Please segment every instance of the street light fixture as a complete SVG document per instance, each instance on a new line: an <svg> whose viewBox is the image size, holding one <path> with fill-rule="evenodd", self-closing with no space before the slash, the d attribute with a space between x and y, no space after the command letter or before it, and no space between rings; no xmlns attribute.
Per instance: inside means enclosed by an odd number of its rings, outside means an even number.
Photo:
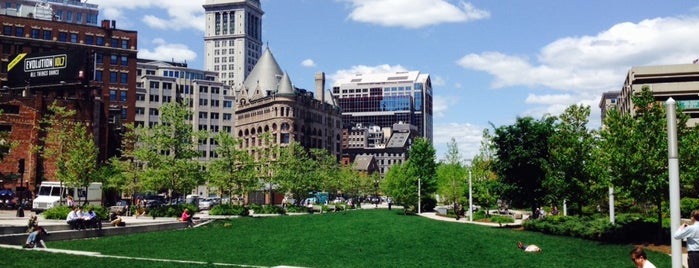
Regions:
<svg viewBox="0 0 699 268"><path fill-rule="evenodd" d="M469 178L468 176L469 188L469 207L468 211L469 217L469 221L472 222L473 220L473 210L472 191L472 172L471 168L472 164L472 159L466 159L464 161L467 168L468 168L468 172Z"/></svg>

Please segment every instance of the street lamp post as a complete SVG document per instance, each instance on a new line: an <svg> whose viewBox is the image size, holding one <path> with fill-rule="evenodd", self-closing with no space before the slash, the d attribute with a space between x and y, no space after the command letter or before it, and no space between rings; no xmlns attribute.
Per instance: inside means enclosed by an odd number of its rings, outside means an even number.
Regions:
<svg viewBox="0 0 699 268"><path fill-rule="evenodd" d="M469 208L469 221L472 222L473 220L473 210L472 191L472 176L471 167L469 167Z"/></svg>

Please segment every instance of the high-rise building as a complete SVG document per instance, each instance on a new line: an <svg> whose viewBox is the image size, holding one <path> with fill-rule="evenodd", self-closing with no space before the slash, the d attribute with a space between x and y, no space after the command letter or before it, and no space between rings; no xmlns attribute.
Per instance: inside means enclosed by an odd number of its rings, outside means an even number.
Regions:
<svg viewBox="0 0 699 268"><path fill-rule="evenodd" d="M215 135L222 131L233 135L234 99L230 87L219 82L217 78L218 73L188 68L186 64L151 60L139 59L138 64L138 80L136 84L135 126L153 126L160 123L159 108L165 103L177 101L188 103L192 116L191 123L194 131L205 131ZM199 154L198 161L205 162L217 157L215 153L216 144L212 138L198 144ZM110 98L123 98L123 96L116 96L114 92L110 92Z"/></svg>
<svg viewBox="0 0 699 268"><path fill-rule="evenodd" d="M205 70L219 73L219 80L235 89L241 88L244 80L256 64L262 53L262 17L263 13L259 0L206 0L203 6L205 10L206 24L204 41L205 45L205 57L204 65Z"/></svg>
<svg viewBox="0 0 699 268"><path fill-rule="evenodd" d="M0 9L0 14L14 16L27 17L44 20L64 22L78 24L98 26L98 13L99 15L98 5L89 3L78 0L3 0Z"/></svg>
<svg viewBox="0 0 699 268"><path fill-rule="evenodd" d="M376 74L358 74L354 76L336 81L332 89L333 95L339 102L342 112L343 124L350 127L360 124L367 126L374 125L384 128L390 128L397 123L409 124L417 127L419 136L432 140L433 132L432 89L431 80L429 74L423 74L418 71L402 72Z"/></svg>
<svg viewBox="0 0 699 268"><path fill-rule="evenodd" d="M687 126L696 126L699 122L699 64L678 64L674 65L644 66L633 67L628 72L624 84L617 98L617 107L623 112L634 114L635 111L632 96L646 86L651 90L656 101L661 102L665 102L671 97L677 102L677 106L682 108L683 112L689 116Z"/></svg>

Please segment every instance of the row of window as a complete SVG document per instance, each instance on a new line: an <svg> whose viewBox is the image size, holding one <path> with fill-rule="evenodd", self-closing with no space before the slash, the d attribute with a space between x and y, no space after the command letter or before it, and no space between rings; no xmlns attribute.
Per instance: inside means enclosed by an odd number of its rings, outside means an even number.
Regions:
<svg viewBox="0 0 699 268"><path fill-rule="evenodd" d="M215 120L219 119L219 113L215 113L213 112L209 114L208 112L199 112L199 119L208 119L210 115L211 120L212 119L216 119ZM232 114L230 113L223 113L223 120L226 121L230 121L232 118Z"/></svg>
<svg viewBox="0 0 699 268"><path fill-rule="evenodd" d="M16 27L9 25L5 25L3 28L3 35L8 36L25 37L25 34L29 34L30 38L35 39L40 39L52 41L55 36L56 41L74 43L79 43L79 34L74 32L58 31L56 36L53 30L43 29L31 28L29 33L24 32L26 31L24 26L20 27ZM123 39L116 37L109 38L102 36L89 35L85 34L84 37L84 44L103 46L109 41L110 47L117 48L128 49L130 44L130 39Z"/></svg>

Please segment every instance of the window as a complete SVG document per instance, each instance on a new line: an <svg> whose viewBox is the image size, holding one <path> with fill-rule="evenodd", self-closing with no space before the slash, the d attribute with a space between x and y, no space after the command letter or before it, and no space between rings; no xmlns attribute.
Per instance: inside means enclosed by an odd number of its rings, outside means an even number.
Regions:
<svg viewBox="0 0 699 268"><path fill-rule="evenodd" d="M101 46L104 45L104 41L105 43L104 37L100 36L98 36L96 40L96 44Z"/></svg>
<svg viewBox="0 0 699 268"><path fill-rule="evenodd" d="M129 40L122 40L121 43L121 48L124 49L128 49L129 45Z"/></svg>
<svg viewBox="0 0 699 268"><path fill-rule="evenodd" d="M12 26L3 26L3 35L7 35L8 36L12 35Z"/></svg>
<svg viewBox="0 0 699 268"><path fill-rule="evenodd" d="M120 101L122 102L126 102L127 100L127 91L120 91Z"/></svg>
<svg viewBox="0 0 699 268"><path fill-rule="evenodd" d="M135 113L138 115L143 115L145 112L145 108L141 107L136 107Z"/></svg>
<svg viewBox="0 0 699 268"><path fill-rule="evenodd" d="M38 29L32 29L31 34L31 38L35 39L39 39L40 37L40 30Z"/></svg>
<svg viewBox="0 0 699 268"><path fill-rule="evenodd" d="M118 59L117 55L111 55L110 58L110 64L114 65L118 64Z"/></svg>
<svg viewBox="0 0 699 268"><path fill-rule="evenodd" d="M82 14L83 13L79 12L77 13L76 14L76 22L78 23L82 23Z"/></svg>
<svg viewBox="0 0 699 268"><path fill-rule="evenodd" d="M110 101L116 101L116 90L110 90L110 92L109 97Z"/></svg>
<svg viewBox="0 0 699 268"><path fill-rule="evenodd" d="M199 118L202 119L207 119L208 115L207 112L199 112Z"/></svg>
<svg viewBox="0 0 699 268"><path fill-rule="evenodd" d="M15 30L15 36L20 37L24 37L24 28L20 27L16 27Z"/></svg>
<svg viewBox="0 0 699 268"><path fill-rule="evenodd" d="M128 82L128 73L120 73L120 83L125 84L129 83Z"/></svg>
<svg viewBox="0 0 699 268"><path fill-rule="evenodd" d="M73 18L73 15L72 10L71 12L70 10L66 12L66 21L68 22L72 22Z"/></svg>
<svg viewBox="0 0 699 268"><path fill-rule="evenodd" d="M70 42L73 43L77 43L78 41L78 34L74 33L71 33L70 36Z"/></svg>
<svg viewBox="0 0 699 268"><path fill-rule="evenodd" d="M149 115L153 115L157 116L159 113L157 108L149 108Z"/></svg>
<svg viewBox="0 0 699 268"><path fill-rule="evenodd" d="M117 74L119 73L115 72L110 72L110 83L117 83Z"/></svg>
<svg viewBox="0 0 699 268"><path fill-rule="evenodd" d="M90 35L86 35L85 38L85 43L91 45L95 44L94 43L94 36Z"/></svg>
<svg viewBox="0 0 699 268"><path fill-rule="evenodd" d="M101 70L97 70L96 69L95 74L94 80L97 81L101 81L103 80L102 75L103 75L103 71Z"/></svg>
<svg viewBox="0 0 699 268"><path fill-rule="evenodd" d="M219 119L219 113L211 113L211 119L217 119L215 120Z"/></svg>
<svg viewBox="0 0 699 268"><path fill-rule="evenodd" d="M65 42L67 41L67 33L65 32L59 32L59 34L58 41Z"/></svg>
<svg viewBox="0 0 699 268"><path fill-rule="evenodd" d="M224 113L223 116L223 120L226 121L230 121L232 117L232 114L228 113Z"/></svg>
<svg viewBox="0 0 699 268"><path fill-rule="evenodd" d="M227 108L231 108L232 106L232 101L229 101L227 100L222 103L224 103L224 107Z"/></svg>
<svg viewBox="0 0 699 268"><path fill-rule="evenodd" d="M117 48L119 44L119 40L117 38L113 38L112 40L111 38L111 47L116 48Z"/></svg>
<svg viewBox="0 0 699 268"><path fill-rule="evenodd" d="M156 88L156 89L159 88L160 84L159 82L155 81L151 81L150 83L150 87L151 89Z"/></svg>
<svg viewBox="0 0 699 268"><path fill-rule="evenodd" d="M44 30L43 33L43 39L46 40L52 40L52 31L50 30Z"/></svg>
<svg viewBox="0 0 699 268"><path fill-rule="evenodd" d="M150 94L149 97L149 101L152 102L159 102L159 95Z"/></svg>
<svg viewBox="0 0 699 268"><path fill-rule="evenodd" d="M127 109L125 108L121 108L121 119L126 119L127 117Z"/></svg>
<svg viewBox="0 0 699 268"><path fill-rule="evenodd" d="M128 57L126 56L121 56L121 58L120 62L122 66L128 66Z"/></svg>
<svg viewBox="0 0 699 268"><path fill-rule="evenodd" d="M103 54L99 52L96 52L95 55L95 60L96 64L100 64L100 65L104 63Z"/></svg>
<svg viewBox="0 0 699 268"><path fill-rule="evenodd" d="M145 94L137 94L137 96L136 100L139 101L145 101Z"/></svg>

